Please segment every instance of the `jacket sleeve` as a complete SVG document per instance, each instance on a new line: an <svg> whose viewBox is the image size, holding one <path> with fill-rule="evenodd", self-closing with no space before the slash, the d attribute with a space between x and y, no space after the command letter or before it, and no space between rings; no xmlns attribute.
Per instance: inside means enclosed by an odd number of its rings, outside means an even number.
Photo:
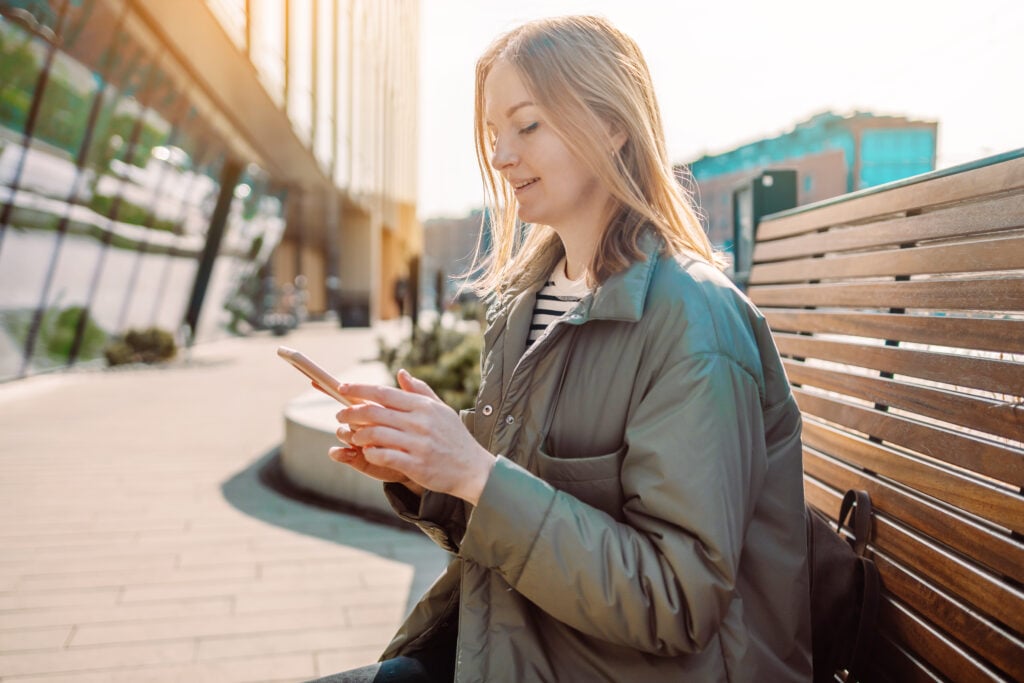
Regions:
<svg viewBox="0 0 1024 683"><path fill-rule="evenodd" d="M398 516L404 520L414 524L430 538L442 548L450 552L457 552L466 527L466 506L461 500L449 495L428 490L419 497L401 484L384 484L385 496ZM462 410L459 415L463 423L472 433L473 428L474 410Z"/></svg>
<svg viewBox="0 0 1024 683"><path fill-rule="evenodd" d="M757 381L734 361L721 353L707 353L683 359L661 372L641 399L626 429L626 450L620 475L624 498L623 523L561 491L504 458L500 458L470 519L459 554L498 572L511 587L558 620L589 635L646 652L668 656L700 651L715 637L734 597L744 537L765 470L764 428Z"/></svg>

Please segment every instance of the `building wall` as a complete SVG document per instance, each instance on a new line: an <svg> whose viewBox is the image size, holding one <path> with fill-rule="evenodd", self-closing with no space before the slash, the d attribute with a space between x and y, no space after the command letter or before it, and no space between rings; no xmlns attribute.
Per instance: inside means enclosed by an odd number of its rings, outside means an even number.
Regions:
<svg viewBox="0 0 1024 683"><path fill-rule="evenodd" d="M140 13L135 3L122 0L43 0L0 5L0 381L101 357L104 342L131 328L157 325L179 334L194 289L204 248L211 242L211 220L219 198L229 202L216 260L203 286L205 305L196 311L195 337L200 340L222 335L231 318L224 306L239 282L266 259L284 229L283 209L286 196L222 110Z"/></svg>
<svg viewBox="0 0 1024 683"><path fill-rule="evenodd" d="M733 226L732 193L746 181L769 169L790 169L798 172L798 204L807 204L868 187L935 170L937 123L861 112L844 117L827 111L798 124L791 130L781 135L752 142L721 154L707 156L677 167L677 175L684 177L683 167L688 168L697 186L697 195L705 224L712 242L723 246L732 240Z"/></svg>
<svg viewBox="0 0 1024 683"><path fill-rule="evenodd" d="M269 0L251 2L251 57L262 82L285 107L295 134L309 147L326 177L323 183L301 189L307 198L287 229L286 238L322 252L315 271L305 272L310 315L324 314L331 301L328 291L333 274L340 283L339 300L349 308L363 307L366 320L398 314L392 302L392 279L407 272L409 260L421 250L420 226L415 211L417 180L419 0L319 0L276 6ZM352 261L370 266L366 276L352 277ZM274 275L280 289L290 282L281 272ZM326 206L336 201L337 215L332 218ZM364 216L369 216L370 239L366 241ZM344 253L353 247L365 250L356 254Z"/></svg>
<svg viewBox="0 0 1024 683"><path fill-rule="evenodd" d="M771 165L773 169L798 171L797 191L799 204L807 204L846 193L847 167L844 150L836 149L797 158L783 159ZM753 169L712 177L699 182L699 203L703 220L711 241L719 246L733 240L733 193L764 169Z"/></svg>

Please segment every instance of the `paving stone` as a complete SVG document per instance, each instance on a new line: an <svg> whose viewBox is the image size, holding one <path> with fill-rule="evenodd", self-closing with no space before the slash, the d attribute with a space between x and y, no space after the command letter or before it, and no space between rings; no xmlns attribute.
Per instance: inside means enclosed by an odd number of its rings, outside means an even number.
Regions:
<svg viewBox="0 0 1024 683"><path fill-rule="evenodd" d="M32 629L20 628L16 630L9 630L4 621L0 618L0 654L25 650L56 649L64 646L71 632L71 627Z"/></svg>
<svg viewBox="0 0 1024 683"><path fill-rule="evenodd" d="M187 664L194 659L195 644L191 639L169 642L134 644L121 644L115 647L85 647L36 652L14 653L0 653L0 669L4 683L8 683L8 677L31 674L79 671L159 664Z"/></svg>
<svg viewBox="0 0 1024 683"><path fill-rule="evenodd" d="M73 566L66 572L22 576L18 584L19 589L30 590L61 589L119 586L135 586L164 585L180 583L193 583L213 580L246 579L255 578L257 571L256 563L238 564L218 565L135 570L95 572L74 571Z"/></svg>
<svg viewBox="0 0 1024 683"><path fill-rule="evenodd" d="M109 644L164 640L219 635L252 634L289 631L317 627L350 626L346 612L341 609L322 609L314 611L303 610L286 612L264 613L197 618L173 618L115 624L84 625L77 628L70 643L72 647L86 645Z"/></svg>
<svg viewBox="0 0 1024 683"><path fill-rule="evenodd" d="M305 681L316 676L314 657L308 654L291 654L276 656L264 656L235 660L221 660L198 663L191 662L174 666L135 666L51 676L5 677L1 680L5 683L260 683Z"/></svg>
<svg viewBox="0 0 1024 683"><path fill-rule="evenodd" d="M107 588L103 589L94 589L63 591L17 592L0 593L0 610L19 610L49 607L69 607L111 605L116 602L120 593L120 588Z"/></svg>
<svg viewBox="0 0 1024 683"><path fill-rule="evenodd" d="M140 622L167 619L193 617L226 616L232 613L233 599L229 597L186 601L104 605L74 607L66 605L55 607L0 612L0 629L48 626Z"/></svg>

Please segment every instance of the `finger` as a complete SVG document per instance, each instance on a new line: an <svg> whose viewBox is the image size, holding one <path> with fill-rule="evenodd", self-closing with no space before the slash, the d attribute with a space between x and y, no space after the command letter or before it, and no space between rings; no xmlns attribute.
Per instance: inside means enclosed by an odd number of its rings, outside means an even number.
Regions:
<svg viewBox="0 0 1024 683"><path fill-rule="evenodd" d="M405 391L425 396L432 399L439 401L441 400L427 383L419 379L412 376L405 368L398 370L397 379L400 387Z"/></svg>
<svg viewBox="0 0 1024 683"><path fill-rule="evenodd" d="M414 409L422 399L419 395L397 388L373 384L358 384L340 383L337 390L343 395L350 398L365 401L371 401L389 408L405 411Z"/></svg>
<svg viewBox="0 0 1024 683"><path fill-rule="evenodd" d="M345 425L341 425L336 430L336 436L338 440L347 445L352 445L352 437L355 432Z"/></svg>
<svg viewBox="0 0 1024 683"><path fill-rule="evenodd" d="M328 454L331 459L337 462L345 463L349 463L356 459L358 453L356 449L343 447L333 447L328 450Z"/></svg>
<svg viewBox="0 0 1024 683"><path fill-rule="evenodd" d="M415 478L410 475L409 470L415 468L416 460L406 452L390 448L374 447L362 449L363 459L369 464L388 469L394 470L415 481Z"/></svg>
<svg viewBox="0 0 1024 683"><path fill-rule="evenodd" d="M349 443L354 447L363 448L371 447L386 448L408 452L414 452L420 444L420 440L405 432L388 427L380 426L369 426L361 429L351 435Z"/></svg>
<svg viewBox="0 0 1024 683"><path fill-rule="evenodd" d="M325 395L329 395L324 389L324 388L315 381L311 382L313 388L325 394Z"/></svg>
<svg viewBox="0 0 1024 683"><path fill-rule="evenodd" d="M370 404L364 404L343 409L336 413L336 418L339 423L360 428L369 425L384 425L402 430L415 429L415 424L411 413Z"/></svg>

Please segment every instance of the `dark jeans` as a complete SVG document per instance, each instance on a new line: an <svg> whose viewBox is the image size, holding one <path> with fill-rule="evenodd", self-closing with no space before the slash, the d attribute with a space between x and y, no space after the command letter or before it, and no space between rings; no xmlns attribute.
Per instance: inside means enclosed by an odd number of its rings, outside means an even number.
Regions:
<svg viewBox="0 0 1024 683"><path fill-rule="evenodd" d="M326 676L306 683L449 683L454 680L455 656L457 637L457 627L453 624L441 627L431 640L427 649L415 653L411 656L401 656L363 667Z"/></svg>

